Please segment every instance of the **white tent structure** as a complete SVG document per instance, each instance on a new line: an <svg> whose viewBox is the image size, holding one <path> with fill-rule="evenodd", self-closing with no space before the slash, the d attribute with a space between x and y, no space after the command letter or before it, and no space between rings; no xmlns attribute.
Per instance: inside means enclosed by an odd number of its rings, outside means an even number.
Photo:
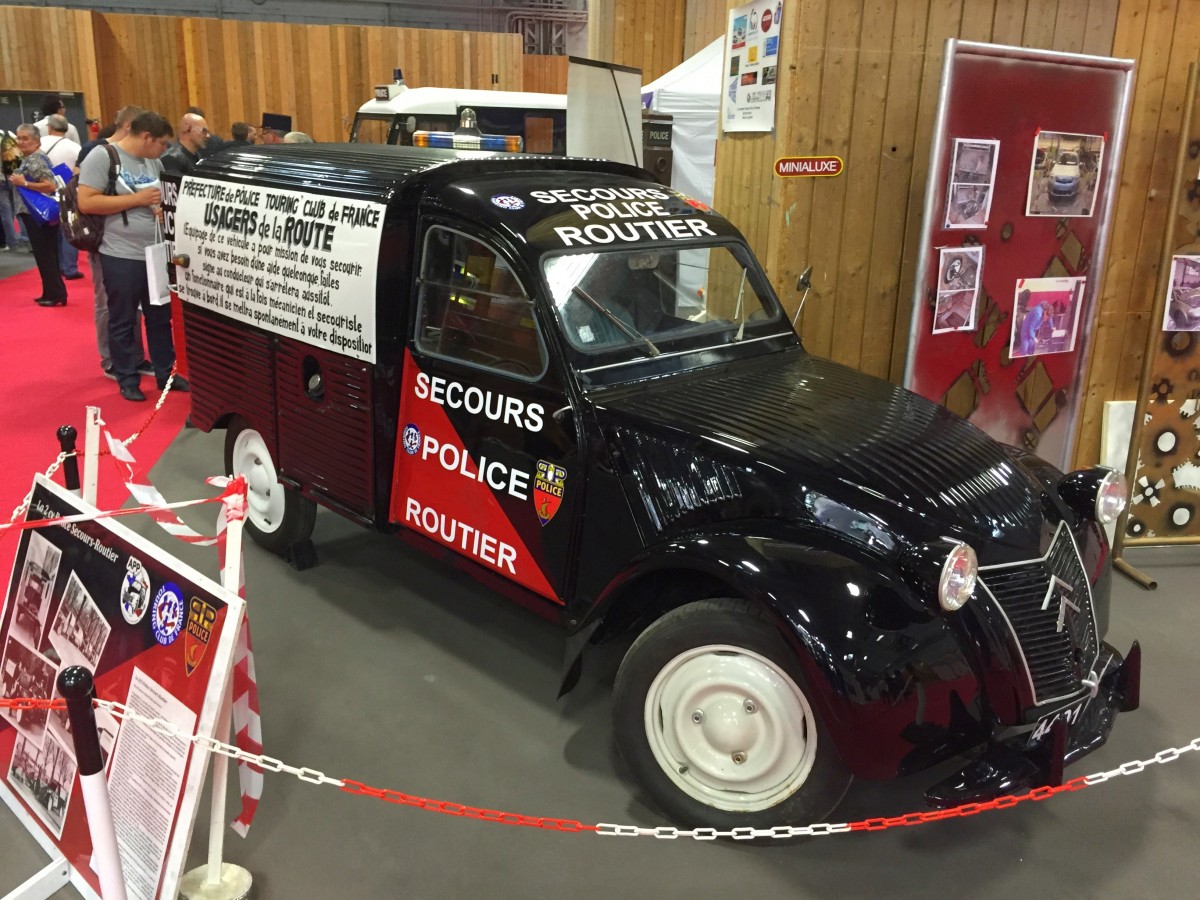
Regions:
<svg viewBox="0 0 1200 900"><path fill-rule="evenodd" d="M655 111L670 114L673 118L672 149L673 153L672 186L683 193L711 205L713 197L716 146L723 79L724 57L722 36L674 69L642 88L643 106Z"/></svg>

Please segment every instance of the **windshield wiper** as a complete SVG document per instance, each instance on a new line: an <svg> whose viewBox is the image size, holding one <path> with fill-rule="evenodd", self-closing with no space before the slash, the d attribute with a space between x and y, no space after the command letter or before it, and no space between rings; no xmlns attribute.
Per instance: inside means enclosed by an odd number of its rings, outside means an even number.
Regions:
<svg viewBox="0 0 1200 900"><path fill-rule="evenodd" d="M615 315L579 286L572 286L572 291L580 296L587 303L611 322L629 338L644 343L648 349L651 357L660 355L659 349L644 335L624 323Z"/></svg>

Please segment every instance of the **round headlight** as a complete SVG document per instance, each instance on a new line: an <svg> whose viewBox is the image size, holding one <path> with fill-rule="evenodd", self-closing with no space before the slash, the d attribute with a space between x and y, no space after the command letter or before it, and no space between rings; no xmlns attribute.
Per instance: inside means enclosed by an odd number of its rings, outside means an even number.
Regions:
<svg viewBox="0 0 1200 900"><path fill-rule="evenodd" d="M1128 502L1129 490L1128 482L1122 473L1114 470L1107 473L1097 491L1095 506L1095 517L1098 522L1106 525L1116 521L1124 510Z"/></svg>
<svg viewBox="0 0 1200 900"><path fill-rule="evenodd" d="M955 611L964 606L973 594L977 579L978 567L975 551L967 544L959 543L950 551L942 568L938 587L939 601L942 608L948 611Z"/></svg>

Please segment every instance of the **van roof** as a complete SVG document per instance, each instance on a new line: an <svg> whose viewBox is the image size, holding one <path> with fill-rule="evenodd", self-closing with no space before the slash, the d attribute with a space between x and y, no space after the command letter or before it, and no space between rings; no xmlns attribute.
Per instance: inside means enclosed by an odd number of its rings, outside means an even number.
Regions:
<svg viewBox="0 0 1200 900"><path fill-rule="evenodd" d="M543 109L565 110L567 105L566 94L481 90L434 87L404 88L398 95L386 101L373 99L364 103L357 111L359 115L432 114L456 114L460 106L479 106L488 108Z"/></svg>
<svg viewBox="0 0 1200 900"><path fill-rule="evenodd" d="M652 180L647 172L629 165L606 160L475 151L448 150L350 143L324 144L322 143L243 147L222 151L200 161L194 176L334 195L386 203L405 185L418 182L432 187L465 179L523 173L533 174L552 171L589 172L646 181Z"/></svg>

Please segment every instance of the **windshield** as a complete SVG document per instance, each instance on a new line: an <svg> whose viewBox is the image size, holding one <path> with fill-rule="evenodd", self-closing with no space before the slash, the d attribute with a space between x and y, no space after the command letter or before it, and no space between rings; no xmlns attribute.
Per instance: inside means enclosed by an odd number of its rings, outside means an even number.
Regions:
<svg viewBox="0 0 1200 900"><path fill-rule="evenodd" d="M1073 152L1061 152L1059 159L1059 163L1065 165L1079 165L1079 158L1077 154Z"/></svg>
<svg viewBox="0 0 1200 900"><path fill-rule="evenodd" d="M570 345L583 356L581 368L615 362L633 362L667 353L705 349L789 331L775 298L759 287L759 276L743 246L725 245L681 249L623 250L546 257L542 268L562 329Z"/></svg>
<svg viewBox="0 0 1200 900"><path fill-rule="evenodd" d="M392 116L382 117L369 117L360 115L356 117L353 133L351 137L352 142L375 144L386 144L391 126Z"/></svg>

